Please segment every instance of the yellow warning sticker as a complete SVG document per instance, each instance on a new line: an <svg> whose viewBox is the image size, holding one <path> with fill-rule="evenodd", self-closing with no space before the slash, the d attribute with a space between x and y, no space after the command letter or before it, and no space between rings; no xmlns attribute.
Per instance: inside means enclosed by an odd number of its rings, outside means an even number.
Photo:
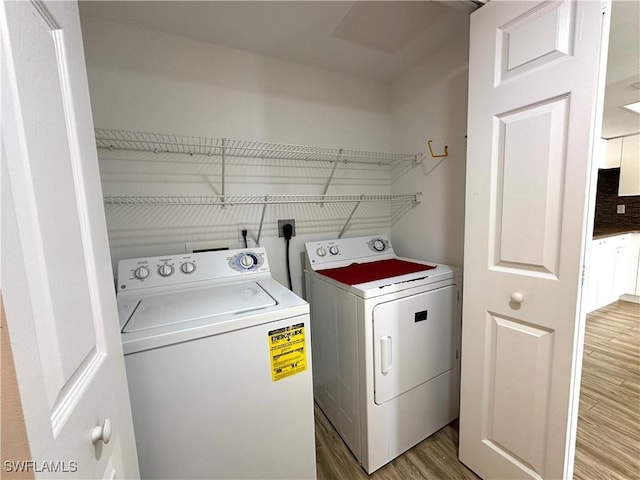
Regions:
<svg viewBox="0 0 640 480"><path fill-rule="evenodd" d="M301 323L268 332L269 338L269 343L272 379L274 382L306 370L307 363L306 358L305 328L303 323Z"/></svg>

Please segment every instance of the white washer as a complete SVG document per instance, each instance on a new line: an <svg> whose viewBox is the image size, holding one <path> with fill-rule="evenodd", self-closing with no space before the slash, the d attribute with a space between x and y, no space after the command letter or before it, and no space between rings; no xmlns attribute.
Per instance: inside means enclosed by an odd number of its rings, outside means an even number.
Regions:
<svg viewBox="0 0 640 480"><path fill-rule="evenodd" d="M271 277L265 249L222 251L125 260L118 262L118 306L141 476L145 478L206 478L315 479L316 475L309 314L309 305Z"/></svg>
<svg viewBox="0 0 640 480"><path fill-rule="evenodd" d="M459 410L461 304L462 275L459 268L396 257L387 235L306 243L305 279L307 295L311 305L314 387L315 400L367 472L371 473L457 418Z"/></svg>

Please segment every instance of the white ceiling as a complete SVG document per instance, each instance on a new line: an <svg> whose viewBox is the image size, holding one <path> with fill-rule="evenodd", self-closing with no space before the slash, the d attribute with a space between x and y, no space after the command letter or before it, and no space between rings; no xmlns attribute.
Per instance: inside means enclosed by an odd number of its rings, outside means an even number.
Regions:
<svg viewBox="0 0 640 480"><path fill-rule="evenodd" d="M473 7L466 1L182 1L91 1L81 0L80 14L130 25L164 32L306 64L333 71L341 72L386 83L398 78L460 34ZM613 7L606 96L602 135L605 139L640 131L640 116L622 109L621 105L640 100L640 91L630 85L640 81L640 0L617 0Z"/></svg>
<svg viewBox="0 0 640 480"><path fill-rule="evenodd" d="M438 2L394 1L372 2L334 1L80 1L80 14L178 35L319 67L388 83L397 78L454 38L468 13L462 9L450 8Z"/></svg>

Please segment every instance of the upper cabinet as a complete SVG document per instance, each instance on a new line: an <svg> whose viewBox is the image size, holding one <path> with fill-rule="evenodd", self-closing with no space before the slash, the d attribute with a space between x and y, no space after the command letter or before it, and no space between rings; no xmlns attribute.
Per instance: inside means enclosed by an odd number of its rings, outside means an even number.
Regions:
<svg viewBox="0 0 640 480"><path fill-rule="evenodd" d="M620 179L618 196L635 196L640 195L640 134L615 138L607 140L601 140L606 144L603 148L602 143L598 144L599 156L601 159L601 168L620 168Z"/></svg>
<svg viewBox="0 0 640 480"><path fill-rule="evenodd" d="M621 162L622 142L622 138L615 138L608 140L603 140L606 144L606 151L604 157L604 162L601 168L619 168Z"/></svg>
<svg viewBox="0 0 640 480"><path fill-rule="evenodd" d="M619 196L631 196L640 195L640 135L634 135L621 138L622 144L620 166L620 171Z"/></svg>

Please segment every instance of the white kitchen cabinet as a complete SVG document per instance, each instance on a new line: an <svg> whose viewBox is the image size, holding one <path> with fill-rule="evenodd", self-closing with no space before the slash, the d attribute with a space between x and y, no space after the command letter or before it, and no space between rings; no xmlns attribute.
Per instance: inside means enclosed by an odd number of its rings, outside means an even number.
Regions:
<svg viewBox="0 0 640 480"><path fill-rule="evenodd" d="M622 138L622 145L620 167L620 179L618 195L625 196L640 195L640 135L635 135Z"/></svg>
<svg viewBox="0 0 640 480"><path fill-rule="evenodd" d="M587 313L594 311L598 308L598 304L597 300L599 281L599 267L600 251L602 248L602 242L599 240L593 240L591 244L591 248L586 277L583 287L584 304Z"/></svg>
<svg viewBox="0 0 640 480"><path fill-rule="evenodd" d="M614 263L613 286L613 293L615 297L618 297L631 289L628 281L629 277L630 264L629 262L630 254L629 235L624 235L616 242L611 246L615 251Z"/></svg>
<svg viewBox="0 0 640 480"><path fill-rule="evenodd" d="M618 196L625 196L640 195L640 134L622 137L605 140L605 147L600 142L596 146L596 156L600 159L600 168L608 169L611 168L620 168L620 178Z"/></svg>
<svg viewBox="0 0 640 480"><path fill-rule="evenodd" d="M629 294L638 295L638 261L640 245L640 234L633 234L629 233L610 237L593 240L585 288L585 306L587 313L616 301L622 296L626 298Z"/></svg>
<svg viewBox="0 0 640 480"><path fill-rule="evenodd" d="M597 309L617 300L614 286L615 282L615 263L617 246L615 246L614 241L615 237L612 237L600 240L601 246L599 250L598 269Z"/></svg>
<svg viewBox="0 0 640 480"><path fill-rule="evenodd" d="M620 295L622 300L640 303L640 233L635 233L630 235L628 255L626 259L628 267L624 292Z"/></svg>
<svg viewBox="0 0 640 480"><path fill-rule="evenodd" d="M621 162L622 148L622 138L615 138L606 141L606 147L604 155L603 162L601 168L616 168L620 167Z"/></svg>

